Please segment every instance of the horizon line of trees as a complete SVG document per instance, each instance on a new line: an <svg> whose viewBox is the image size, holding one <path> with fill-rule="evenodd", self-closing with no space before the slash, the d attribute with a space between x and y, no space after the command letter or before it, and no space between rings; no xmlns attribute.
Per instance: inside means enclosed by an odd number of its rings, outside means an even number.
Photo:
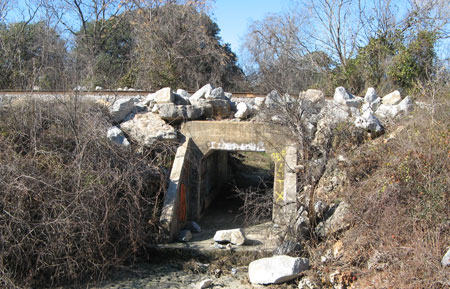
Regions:
<svg viewBox="0 0 450 289"><path fill-rule="evenodd" d="M208 11L213 1L205 0L65 0L26 0L28 16L19 22L8 22L6 16L12 11L11 2L0 0L0 89L31 89L35 86L45 89L70 89L81 85L93 90L96 86L111 89L122 87L155 90L166 86L195 90L209 82L230 91L249 91L268 92L273 89L294 94L309 88L319 88L330 94L336 86L344 86L355 93L360 93L372 86L383 92L395 89L413 92L425 83L436 78L437 73L449 74L449 56L439 57L435 49L449 44L450 0L404 0L400 3L388 0L313 0L293 1L290 11L271 15L249 25L242 48L243 59L238 63L237 57L228 44L221 41L218 25L212 20Z"/></svg>

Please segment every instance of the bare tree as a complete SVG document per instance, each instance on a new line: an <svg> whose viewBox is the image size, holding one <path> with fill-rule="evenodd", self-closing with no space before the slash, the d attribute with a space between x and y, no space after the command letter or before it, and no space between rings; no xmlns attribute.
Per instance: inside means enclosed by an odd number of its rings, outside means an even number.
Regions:
<svg viewBox="0 0 450 289"><path fill-rule="evenodd" d="M346 70L347 60L356 54L360 38L360 33L362 28L361 17L360 16L363 10L363 6L361 6L359 1L351 0L317 0L308 2L306 7L310 11L312 16L315 20L308 36L315 41L321 47L335 60Z"/></svg>
<svg viewBox="0 0 450 289"><path fill-rule="evenodd" d="M255 84L258 90L267 91L275 89L281 92L285 92L296 93L300 90L304 90L316 82L320 74L327 70L330 60L323 52L316 51L314 47L301 27L307 26L309 19L300 13L284 13L280 15L269 15L262 20L253 23L250 27L245 39L244 48L244 52L246 56L245 60L248 65L247 72L252 73L252 69L258 71L259 75L259 82Z"/></svg>

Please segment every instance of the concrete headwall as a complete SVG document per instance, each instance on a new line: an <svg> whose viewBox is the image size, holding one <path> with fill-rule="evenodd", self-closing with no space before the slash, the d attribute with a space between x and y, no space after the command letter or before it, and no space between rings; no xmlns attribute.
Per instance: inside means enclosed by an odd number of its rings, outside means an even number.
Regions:
<svg viewBox="0 0 450 289"><path fill-rule="evenodd" d="M163 226L167 232L167 236L169 240L173 239L178 232L185 226L188 220L197 219L197 203L199 202L198 195L198 168L202 154L190 137L177 150L173 166L171 171L169 183L160 220Z"/></svg>
<svg viewBox="0 0 450 289"><path fill-rule="evenodd" d="M258 123L242 122L210 121L196 121L185 123L180 131L186 138L186 142L178 149L171 174L170 181L161 218L162 223L168 231L169 240L173 238L185 225L188 220L198 220L217 195L221 188L229 179L228 155L230 151L247 151L266 152L271 158L275 165L273 199L273 221L281 225L288 224L295 217L296 209L297 177L295 170L297 163L297 149L290 137L289 132L285 131L283 127Z"/></svg>

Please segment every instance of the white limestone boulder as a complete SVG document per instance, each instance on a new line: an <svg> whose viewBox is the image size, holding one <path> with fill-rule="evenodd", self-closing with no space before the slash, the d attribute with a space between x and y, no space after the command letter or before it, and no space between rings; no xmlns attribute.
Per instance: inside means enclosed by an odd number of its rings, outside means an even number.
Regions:
<svg viewBox="0 0 450 289"><path fill-rule="evenodd" d="M407 114L412 111L414 107L414 103L412 99L408 96L401 101L401 102L396 105L381 104L377 110L376 109L376 114L382 118L394 118L398 115L402 113Z"/></svg>
<svg viewBox="0 0 450 289"><path fill-rule="evenodd" d="M119 144L120 145L129 146L129 142L128 140L121 129L116 126L112 126L114 127L110 127L107 132L107 138L115 143Z"/></svg>
<svg viewBox="0 0 450 289"><path fill-rule="evenodd" d="M188 93L189 92L183 89L177 89L176 94L177 94L183 97L184 98L190 98L191 95Z"/></svg>
<svg viewBox="0 0 450 289"><path fill-rule="evenodd" d="M171 88L170 87L166 87L155 92L154 95L154 102L159 103L157 104L168 103L173 103L175 100L173 92Z"/></svg>
<svg viewBox="0 0 450 289"><path fill-rule="evenodd" d="M193 105L176 105L172 103L166 103L158 105L158 111L159 115L163 120L168 121L194 120L200 119L204 115L204 110L200 107Z"/></svg>
<svg viewBox="0 0 450 289"><path fill-rule="evenodd" d="M370 112L372 111L366 110L361 116L357 116L354 123L357 128L361 128L367 130L368 132L375 133L375 135L380 135L384 132L384 128L380 121Z"/></svg>
<svg viewBox="0 0 450 289"><path fill-rule="evenodd" d="M347 203L343 201L337 207L329 218L323 222L319 223L316 229L316 234L323 238L330 235L348 228L350 224L348 220L348 217L350 213L350 207Z"/></svg>
<svg viewBox="0 0 450 289"><path fill-rule="evenodd" d="M221 99L210 99L205 102L210 105L211 105L212 109L212 116L218 119L228 118L232 113L231 105L230 101Z"/></svg>
<svg viewBox="0 0 450 289"><path fill-rule="evenodd" d="M121 125L122 130L131 138L140 144L144 146L152 145L155 141L160 140L172 140L177 138L177 134L174 128L166 123L159 115L151 112L144 113L139 113L134 116L131 120L124 122Z"/></svg>
<svg viewBox="0 0 450 289"><path fill-rule="evenodd" d="M122 98L115 101L109 108L110 115L111 115L114 121L119 123L120 122L124 120L126 116L132 112L134 111L135 105L138 101L138 99L131 97L129 98Z"/></svg>
<svg viewBox="0 0 450 289"><path fill-rule="evenodd" d="M377 99L378 97L378 96L374 88L373 87L369 87L365 95L364 100L367 103L371 103Z"/></svg>
<svg viewBox="0 0 450 289"><path fill-rule="evenodd" d="M376 113L379 117L384 118L394 118L399 114L399 110L398 106L394 105L381 104L377 110Z"/></svg>
<svg viewBox="0 0 450 289"><path fill-rule="evenodd" d="M401 96L400 92L397 90L394 91L386 95L382 98L382 104L389 105L395 105L401 102L402 99Z"/></svg>
<svg viewBox="0 0 450 289"><path fill-rule="evenodd" d="M209 96L211 92L214 88L211 84L207 84L201 88L197 91L189 98L192 104L192 101L197 101L201 99L205 99Z"/></svg>
<svg viewBox="0 0 450 289"><path fill-rule="evenodd" d="M324 93L320 90L313 89L309 89L306 91L300 92L299 97L301 99L307 100L308 101L314 104L316 104L324 102L325 98Z"/></svg>
<svg viewBox="0 0 450 289"><path fill-rule="evenodd" d="M258 109L259 108L263 106L265 101L265 97L256 97L254 100L255 105Z"/></svg>
<svg viewBox="0 0 450 289"><path fill-rule="evenodd" d="M309 269L309 260L306 258L297 258L283 255L267 258L263 258L250 263L248 272L250 281L253 284L278 284L289 281L298 277L301 272Z"/></svg>
<svg viewBox="0 0 450 289"><path fill-rule="evenodd" d="M234 117L240 119L244 119L248 117L251 113L251 108L248 104L244 102L239 102L237 106L237 111L234 115Z"/></svg>
<svg viewBox="0 0 450 289"><path fill-rule="evenodd" d="M335 92L333 98L334 103L342 105L346 105L346 102L352 99L354 99L354 97L352 94L348 93L344 87L337 87L335 90Z"/></svg>
<svg viewBox="0 0 450 289"><path fill-rule="evenodd" d="M282 102L282 98L281 97L276 90L272 90L265 98L265 99L264 103L266 107L273 107Z"/></svg>
<svg viewBox="0 0 450 289"><path fill-rule="evenodd" d="M176 93L174 93L174 103L177 105L189 105L191 104L189 100L189 98L183 96Z"/></svg>
<svg viewBox="0 0 450 289"><path fill-rule="evenodd" d="M242 245L245 243L246 239L244 231L240 228L236 229L226 230L220 230L215 233L214 237L214 241L219 243L223 243L227 242L231 243L235 245Z"/></svg>
<svg viewBox="0 0 450 289"><path fill-rule="evenodd" d="M410 96L407 96L397 105L400 112L404 112L406 114L412 111L414 107L414 103Z"/></svg>
<svg viewBox="0 0 450 289"><path fill-rule="evenodd" d="M218 87L211 90L210 93L205 95L205 98L208 99L223 99L227 100L228 99L225 95L224 91L222 87Z"/></svg>

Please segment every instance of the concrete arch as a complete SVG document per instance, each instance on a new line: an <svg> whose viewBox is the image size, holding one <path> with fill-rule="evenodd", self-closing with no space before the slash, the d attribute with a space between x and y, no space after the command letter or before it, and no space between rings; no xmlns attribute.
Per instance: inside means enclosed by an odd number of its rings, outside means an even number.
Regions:
<svg viewBox="0 0 450 289"><path fill-rule="evenodd" d="M275 166L274 178L273 213L272 220L280 225L285 224L295 217L296 207L297 178L294 169L297 165L297 150L294 142L284 128L280 126L257 123L245 122L211 121L186 122L180 130L185 139L183 145L178 148L171 174L169 184L161 217L161 222L167 231L169 240L173 239L189 220L196 220L200 218L204 208L208 207L217 194L215 187L220 187L221 183L227 181L228 171L227 159L229 151L246 151L265 152L269 154Z"/></svg>

